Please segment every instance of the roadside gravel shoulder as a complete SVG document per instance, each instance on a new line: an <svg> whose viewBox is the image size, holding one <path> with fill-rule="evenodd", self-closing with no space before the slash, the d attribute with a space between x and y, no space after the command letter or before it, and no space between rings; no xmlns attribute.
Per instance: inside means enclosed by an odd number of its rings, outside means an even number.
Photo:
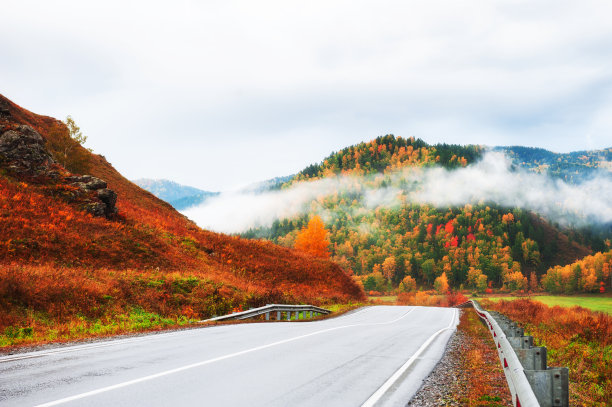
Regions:
<svg viewBox="0 0 612 407"><path fill-rule="evenodd" d="M431 373L424 381L420 389L407 405L411 407L469 406L490 406L501 407L512 406L511 396L496 352L494 343L489 333L471 308L461 310L461 321L457 329L448 342L445 354Z"/></svg>

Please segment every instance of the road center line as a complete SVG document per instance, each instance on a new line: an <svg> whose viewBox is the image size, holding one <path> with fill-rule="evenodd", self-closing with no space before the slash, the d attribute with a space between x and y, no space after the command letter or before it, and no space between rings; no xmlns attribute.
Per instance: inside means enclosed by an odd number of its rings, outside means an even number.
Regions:
<svg viewBox="0 0 612 407"><path fill-rule="evenodd" d="M439 330L429 337L427 341L421 345L421 347L410 357L408 361L403 364L384 384L363 403L361 407L373 407L386 393L391 387L420 356L437 336L444 331L451 329L455 321L458 311L455 311L451 320L448 326Z"/></svg>
<svg viewBox="0 0 612 407"><path fill-rule="evenodd" d="M415 309L414 307L396 319L387 322L352 324L330 328L291 338L248 349L219 357L195 363L147 376L98 389L38 405L35 407L47 407L54 406L81 399L117 389L139 383L202 366L250 353L313 336L328 332L346 328L362 326L370 326L387 325L395 323L409 315Z"/></svg>

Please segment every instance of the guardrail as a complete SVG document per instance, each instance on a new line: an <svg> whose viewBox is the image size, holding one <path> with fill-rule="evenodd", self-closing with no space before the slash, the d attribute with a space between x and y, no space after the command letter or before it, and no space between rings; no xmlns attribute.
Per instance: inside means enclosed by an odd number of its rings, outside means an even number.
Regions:
<svg viewBox="0 0 612 407"><path fill-rule="evenodd" d="M295 315L295 320L299 320L299 314L302 313L303 318L306 319L306 313L308 312L310 318L319 314L328 314L332 312L326 309L310 305L296 305L274 304L269 304L265 306L244 311L216 317L201 321L199 322L207 322L231 320L242 320L255 317L261 315L265 315L265 320L270 320L270 318L275 316L277 321L285 320L290 321L292 318L292 314ZM283 312L285 316L283 319Z"/></svg>
<svg viewBox="0 0 612 407"><path fill-rule="evenodd" d="M512 395L513 405L517 407L529 407L533 406L550 407L569 407L569 371L567 367L547 367L546 347L533 347L533 337L524 335L524 331L515 323L501 314L485 311L476 300L469 300L477 313L489 329L494 341Z"/></svg>

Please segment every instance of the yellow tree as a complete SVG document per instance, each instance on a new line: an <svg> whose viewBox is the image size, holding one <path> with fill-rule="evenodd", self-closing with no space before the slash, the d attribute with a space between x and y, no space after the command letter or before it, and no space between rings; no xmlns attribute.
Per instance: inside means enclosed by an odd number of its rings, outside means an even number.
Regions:
<svg viewBox="0 0 612 407"><path fill-rule="evenodd" d="M384 261L382 265L382 272L384 276L387 280L391 280L395 274L397 266L395 257L391 256L388 256Z"/></svg>
<svg viewBox="0 0 612 407"><path fill-rule="evenodd" d="M442 294L447 292L449 290L449 286L447 277L445 272L443 272L439 277L435 279L434 283L434 287L438 293Z"/></svg>
<svg viewBox="0 0 612 407"><path fill-rule="evenodd" d="M297 235L294 248L310 254L316 257L326 258L330 257L329 247L330 243L328 236L328 232L319 216L313 216L306 227L301 230Z"/></svg>
<svg viewBox="0 0 612 407"><path fill-rule="evenodd" d="M89 169L90 164L89 161L90 156L87 151L91 152L93 150L84 148L83 145L87 140L87 136L83 135L81 131L72 118L68 116L64 124L57 123L50 129L47 135L47 145L51 151L55 159L65 168L74 173L85 174Z"/></svg>

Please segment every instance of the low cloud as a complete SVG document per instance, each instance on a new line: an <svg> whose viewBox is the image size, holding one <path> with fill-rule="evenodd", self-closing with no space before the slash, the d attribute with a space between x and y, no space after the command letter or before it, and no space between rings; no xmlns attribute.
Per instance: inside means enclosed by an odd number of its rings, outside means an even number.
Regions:
<svg viewBox="0 0 612 407"><path fill-rule="evenodd" d="M405 202L428 204L438 207L462 206L466 204L495 204L505 207L531 210L564 226L579 226L612 222L612 177L608 171L579 184L569 184L559 179L512 166L511 161L501 152L488 152L480 161L464 168L449 170L439 167L418 168L412 167L385 176L386 183L384 187L378 187L381 175L361 177L345 176L300 183L286 189L261 193L243 192L227 192L208 200L201 206L184 211L184 214L204 228L226 233L239 233L258 226L269 226L276 220L314 212L320 213L326 217L334 216L321 205L322 197L349 192L357 196L360 203L358 210L395 207Z"/></svg>
<svg viewBox="0 0 612 407"><path fill-rule="evenodd" d="M580 225L592 223L605 223L612 222L612 177L608 174L603 173L598 176L578 184L569 184L560 179L522 169L513 169L510 160L501 153L492 152L486 154L479 163L454 171L449 171L442 168L427 169L417 178L422 187L411 196L411 200L441 206L456 206L471 203L491 203L512 208L517 207L533 211L564 225Z"/></svg>

